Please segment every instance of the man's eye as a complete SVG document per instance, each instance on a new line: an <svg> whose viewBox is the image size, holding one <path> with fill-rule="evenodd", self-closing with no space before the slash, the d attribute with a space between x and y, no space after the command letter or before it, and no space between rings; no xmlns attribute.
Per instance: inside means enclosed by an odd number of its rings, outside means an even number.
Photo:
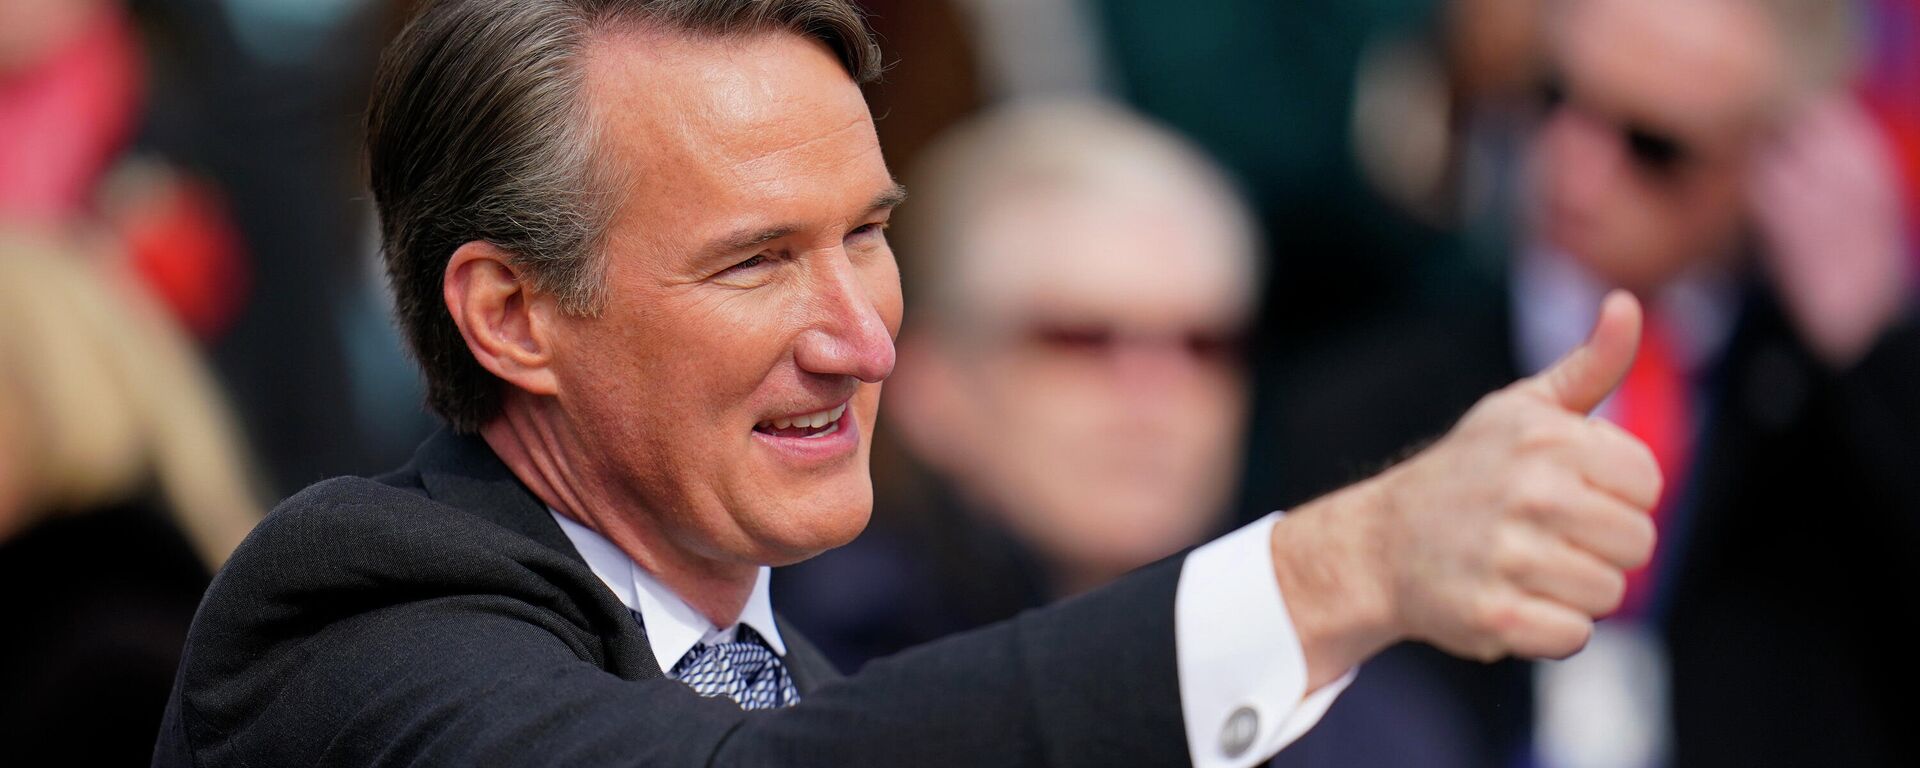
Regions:
<svg viewBox="0 0 1920 768"><path fill-rule="evenodd" d="M748 270L752 269L761 265L768 261L766 254L762 253L753 256L728 268L724 273L730 273Z"/></svg>
<svg viewBox="0 0 1920 768"><path fill-rule="evenodd" d="M858 237L874 235L886 230L889 226L887 222L873 222L861 226L854 229L849 232L849 237Z"/></svg>

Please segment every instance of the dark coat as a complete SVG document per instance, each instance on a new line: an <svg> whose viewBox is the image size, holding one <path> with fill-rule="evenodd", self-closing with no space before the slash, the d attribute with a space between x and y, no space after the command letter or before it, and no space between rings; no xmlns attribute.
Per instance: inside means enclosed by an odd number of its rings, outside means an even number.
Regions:
<svg viewBox="0 0 1920 768"><path fill-rule="evenodd" d="M154 766L400 765L863 766L1092 766L1181 764L1187 757L1174 656L1173 605L1180 562L1168 560L1093 595L902 654L842 680L797 632L783 631L802 702L793 708L748 713L725 700L703 698L663 675L638 622L583 562L549 514L479 439L442 432L428 441L405 469L375 480L347 478L323 482L286 501L262 522L215 579L194 621L154 758Z"/></svg>
<svg viewBox="0 0 1920 768"><path fill-rule="evenodd" d="M0 765L136 765L149 755L195 606L208 583L208 572L161 504L143 498L101 509L55 515L0 544L0 646Z"/></svg>

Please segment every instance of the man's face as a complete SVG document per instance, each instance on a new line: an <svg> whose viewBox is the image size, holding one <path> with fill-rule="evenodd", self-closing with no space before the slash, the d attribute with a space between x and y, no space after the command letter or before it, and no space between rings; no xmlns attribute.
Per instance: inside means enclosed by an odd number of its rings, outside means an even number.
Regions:
<svg viewBox="0 0 1920 768"><path fill-rule="evenodd" d="M1779 53L1760 13L1738 1L1578 0L1563 11L1552 47L1557 76L1548 116L1535 148L1538 223L1547 243L1568 253L1608 281L1631 288L1652 288L1694 264L1726 255L1736 242L1745 218L1745 163L1757 140L1763 106L1779 78Z"/></svg>
<svg viewBox="0 0 1920 768"><path fill-rule="evenodd" d="M891 373L901 308L897 269L882 230L897 196L861 92L826 48L795 35L768 33L729 39L703 39L630 32L606 36L591 48L585 91L602 131L598 153L629 179L605 247L607 302L597 316L564 318L556 334L555 368L559 402L585 461L618 505L680 551L720 563L778 564L797 561L849 540L865 526L872 503L867 457L882 380Z"/></svg>
<svg viewBox="0 0 1920 768"><path fill-rule="evenodd" d="M962 319L923 329L907 349L903 386L924 386L921 354L940 354L953 381L931 406L905 391L895 395L916 402L912 430L944 444L924 450L1048 560L1076 569L1112 575L1162 557L1203 538L1218 521L1235 475L1248 396L1237 345L1252 303L1250 265L1219 216L1203 203L1153 190L1129 195L1068 191L1005 196L970 218L964 262L953 267Z"/></svg>

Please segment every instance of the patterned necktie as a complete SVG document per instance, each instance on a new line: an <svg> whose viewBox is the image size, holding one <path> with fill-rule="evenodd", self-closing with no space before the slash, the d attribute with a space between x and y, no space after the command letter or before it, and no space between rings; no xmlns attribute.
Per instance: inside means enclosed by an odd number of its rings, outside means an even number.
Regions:
<svg viewBox="0 0 1920 768"><path fill-rule="evenodd" d="M739 625L734 641L711 644L701 643L694 645L668 673L669 677L684 683L703 696L724 696L736 702L745 710L767 709L790 706L799 702L799 694L784 663L755 631L744 625Z"/></svg>

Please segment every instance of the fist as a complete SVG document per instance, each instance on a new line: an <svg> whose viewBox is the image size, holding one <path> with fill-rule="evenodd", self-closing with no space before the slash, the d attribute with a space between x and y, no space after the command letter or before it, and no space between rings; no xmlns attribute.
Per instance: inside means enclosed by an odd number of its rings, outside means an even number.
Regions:
<svg viewBox="0 0 1920 768"><path fill-rule="evenodd" d="M1489 661L1506 655L1563 658L1585 647L1594 619L1617 610L1626 590L1624 572L1647 563L1656 537L1648 512L1659 498L1663 478L1649 449L1622 429L1586 415L1611 392L1628 370L1638 343L1641 319L1638 303L1618 291L1606 301L1591 338L1549 370L1485 397L1443 438L1427 450L1376 478L1381 517L1375 530L1383 592L1398 634L1430 643L1456 655Z"/></svg>

